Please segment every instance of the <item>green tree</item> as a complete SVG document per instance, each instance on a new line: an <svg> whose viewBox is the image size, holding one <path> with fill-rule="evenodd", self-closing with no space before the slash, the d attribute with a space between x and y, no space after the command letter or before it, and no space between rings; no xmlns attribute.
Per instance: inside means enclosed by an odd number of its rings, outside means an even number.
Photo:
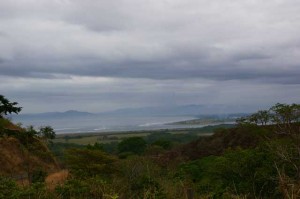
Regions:
<svg viewBox="0 0 300 199"><path fill-rule="evenodd" d="M44 142L49 142L47 141L54 139L56 136L56 134L54 130L51 126L44 126L46 127L42 127L40 128L38 133L40 137L46 141Z"/></svg>
<svg viewBox="0 0 300 199"><path fill-rule="evenodd" d="M159 146L163 148L164 149L170 149L172 146L172 142L167 140L158 140L153 143L151 144L154 145Z"/></svg>
<svg viewBox="0 0 300 199"><path fill-rule="evenodd" d="M25 136L29 137L27 138L32 138L38 135L38 133L35 129L33 125L31 125L27 127L25 132L24 135Z"/></svg>
<svg viewBox="0 0 300 199"><path fill-rule="evenodd" d="M234 198L232 197L225 197L227 194L232 195L249 196L246 198L281 198L278 189L277 172L273 165L274 160L274 156L264 149L257 149L246 149L228 150L223 156L210 156L194 161L182 165L177 176L181 178L181 180L189 180L195 183L196 191L201 195L210 195L210 198Z"/></svg>
<svg viewBox="0 0 300 199"><path fill-rule="evenodd" d="M269 123L270 117L269 111L265 110L261 110L251 115L249 119L250 121L250 122L254 123L258 125L258 124L263 126L267 125L268 121Z"/></svg>
<svg viewBox="0 0 300 199"><path fill-rule="evenodd" d="M300 122L300 104L285 104L277 103L268 110L261 110L248 116L239 118L236 121L237 123L242 125L245 124L253 124L258 125L265 126L270 123L274 124L277 128L276 129L277 133L284 134L289 134L298 132L299 134L299 129L295 128L295 124Z"/></svg>
<svg viewBox="0 0 300 199"><path fill-rule="evenodd" d="M267 110L261 110L257 112L245 117L238 118L236 121L237 123L241 125L248 124L252 124L257 125L266 126L270 121L271 116L269 111Z"/></svg>
<svg viewBox="0 0 300 199"><path fill-rule="evenodd" d="M9 114L14 113L18 114L22 109L22 107L19 107L15 106L19 103L15 102L11 102L6 98L2 95L0 95L0 118L3 118L3 116Z"/></svg>
<svg viewBox="0 0 300 199"><path fill-rule="evenodd" d="M300 114L300 104L282 104L278 103L270 108L272 123L274 123L274 131L277 133L282 135L284 139L275 140L269 143L270 149L275 155L277 159L274 163L278 173L278 178L280 185L281 191L285 198L291 198L300 196L300 182L300 144L300 130L299 126Z"/></svg>
<svg viewBox="0 0 300 199"><path fill-rule="evenodd" d="M147 145L145 140L143 138L139 137L130 137L125 139L118 144L118 149L119 153L126 153L128 152L140 155L144 153L145 150Z"/></svg>
<svg viewBox="0 0 300 199"><path fill-rule="evenodd" d="M92 150L99 150L104 151L104 149L103 144L97 142L95 143L94 144L94 145L89 144L87 145L87 149Z"/></svg>
<svg viewBox="0 0 300 199"><path fill-rule="evenodd" d="M288 105L290 104L285 104L277 103L277 104L271 107L270 109L272 122L276 125L276 129L277 133L284 134L300 133L299 132L299 128L295 128L294 124L300 122L300 105L298 104L294 104Z"/></svg>
<svg viewBox="0 0 300 199"><path fill-rule="evenodd" d="M66 159L67 164L72 174L79 177L85 178L89 177L100 176L104 178L109 177L116 169L114 165L113 165L116 160L113 156L111 156L100 150L80 149L74 149L76 148L67 150Z"/></svg>

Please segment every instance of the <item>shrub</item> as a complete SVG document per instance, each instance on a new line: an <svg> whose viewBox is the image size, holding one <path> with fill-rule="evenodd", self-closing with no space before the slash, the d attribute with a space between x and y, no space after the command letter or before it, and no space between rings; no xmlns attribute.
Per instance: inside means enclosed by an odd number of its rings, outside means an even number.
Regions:
<svg viewBox="0 0 300 199"><path fill-rule="evenodd" d="M46 176L47 176L47 172L41 169L37 169L33 171L32 174L32 183L40 182L41 183L45 182Z"/></svg>
<svg viewBox="0 0 300 199"><path fill-rule="evenodd" d="M118 149L119 153L128 152L132 152L132 153L140 155L143 154L146 148L146 142L143 138L139 137L130 137L125 139L118 144Z"/></svg>
<svg viewBox="0 0 300 199"><path fill-rule="evenodd" d="M76 175L75 176L84 178L96 176L102 176L103 178L107 178L113 173L117 170L113 164L116 160L114 157L104 152L99 150L79 149L71 149L67 150L66 158L66 162L72 174Z"/></svg>
<svg viewBox="0 0 300 199"><path fill-rule="evenodd" d="M1 176L0 177L0 198L7 199L16 199L20 197L21 192L15 181L11 179Z"/></svg>

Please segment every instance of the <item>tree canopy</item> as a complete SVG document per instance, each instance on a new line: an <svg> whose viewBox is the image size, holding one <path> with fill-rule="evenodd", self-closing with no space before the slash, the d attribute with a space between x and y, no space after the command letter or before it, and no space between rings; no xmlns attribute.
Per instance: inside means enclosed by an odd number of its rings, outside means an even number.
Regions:
<svg viewBox="0 0 300 199"><path fill-rule="evenodd" d="M3 118L3 116L9 114L14 113L18 114L22 109L22 107L17 107L18 103L16 102L11 102L6 98L2 95L0 95L0 118Z"/></svg>
<svg viewBox="0 0 300 199"><path fill-rule="evenodd" d="M39 132L38 131L39 136L43 138L46 142L49 140L51 140L55 138L56 136L56 134L54 130L51 126L43 126L45 127L40 127Z"/></svg>
<svg viewBox="0 0 300 199"><path fill-rule="evenodd" d="M127 138L120 142L118 146L118 149L120 153L126 152L130 152L136 154L140 154L144 153L147 144L146 142L143 138L139 137L129 137L131 138Z"/></svg>
<svg viewBox="0 0 300 199"><path fill-rule="evenodd" d="M300 104L285 104L277 103L268 110L261 110L253 114L246 117L239 118L235 121L239 124L251 124L265 126L269 124L273 125L277 128L274 130L278 133L283 134L292 134L299 133L299 130L295 124L300 122Z"/></svg>

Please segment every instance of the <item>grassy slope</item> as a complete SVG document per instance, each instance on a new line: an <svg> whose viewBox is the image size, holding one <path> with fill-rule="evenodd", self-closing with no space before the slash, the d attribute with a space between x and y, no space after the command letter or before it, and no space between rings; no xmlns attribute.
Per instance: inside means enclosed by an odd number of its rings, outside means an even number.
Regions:
<svg viewBox="0 0 300 199"><path fill-rule="evenodd" d="M41 169L49 172L59 169L55 159L51 153L48 148L43 142L36 138L32 139L26 147L21 141L14 137L5 135L0 138L0 175L5 175L16 176L26 174L29 166L29 171L31 172L36 169ZM3 129L16 130L21 134L24 130L10 122L11 121L1 118L0 119L0 131L3 131Z"/></svg>

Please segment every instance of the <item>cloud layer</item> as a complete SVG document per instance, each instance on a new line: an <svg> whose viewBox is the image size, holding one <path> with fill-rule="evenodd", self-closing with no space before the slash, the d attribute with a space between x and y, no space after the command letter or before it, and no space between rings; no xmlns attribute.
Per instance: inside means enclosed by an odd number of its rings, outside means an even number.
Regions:
<svg viewBox="0 0 300 199"><path fill-rule="evenodd" d="M29 106L28 111L45 111L49 109L62 109L72 98L77 100L71 106L78 106L82 103L88 102L86 109L98 111L120 107L130 107L152 105L163 105L169 102L176 104L198 103L253 104L259 103L267 105L275 101L288 102L299 102L300 66L300 2L292 0L261 1L255 0L238 1L228 0L221 1L213 0L164 0L160 1L140 0L97 1L89 0L56 0L52 1L40 0L2 0L0 4L0 60L1 92ZM43 102L49 100L49 96L53 96L53 107L46 108ZM229 88L234 88L236 92L231 92ZM249 101L248 94L254 98Z"/></svg>

